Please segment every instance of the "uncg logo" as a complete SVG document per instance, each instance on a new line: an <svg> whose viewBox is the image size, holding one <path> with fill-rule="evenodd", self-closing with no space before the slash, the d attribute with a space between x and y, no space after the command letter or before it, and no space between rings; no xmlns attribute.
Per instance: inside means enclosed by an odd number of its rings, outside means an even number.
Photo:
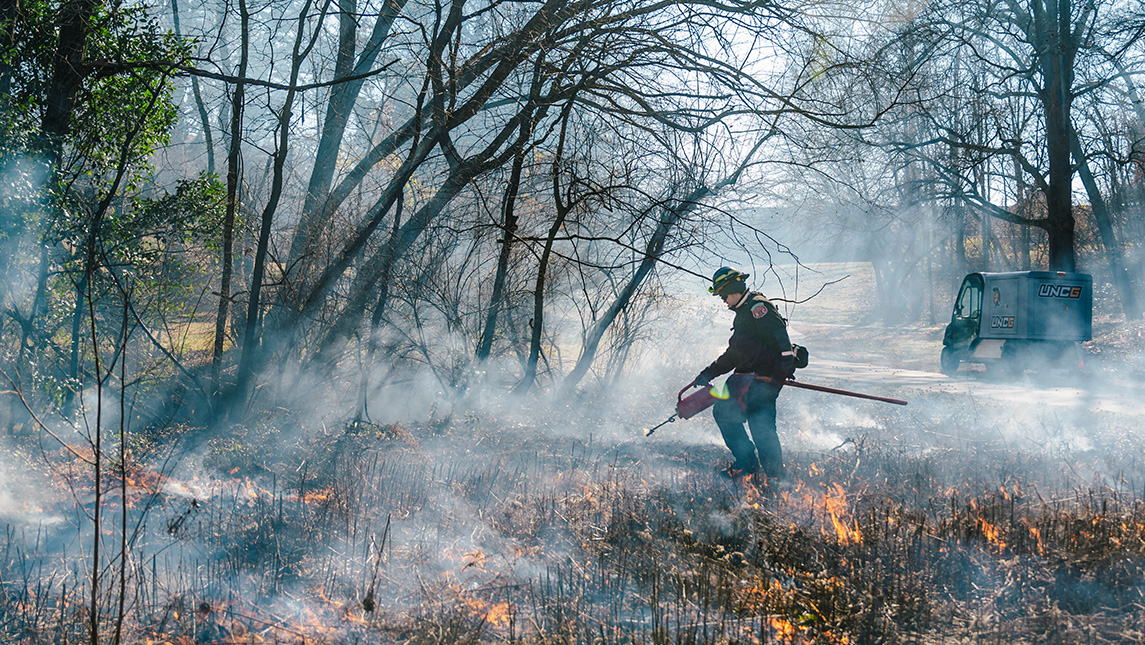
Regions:
<svg viewBox="0 0 1145 645"><path fill-rule="evenodd" d="M994 329L1013 329L1015 325L1015 316L992 316L990 326Z"/></svg>
<svg viewBox="0 0 1145 645"><path fill-rule="evenodd" d="M1047 283L1044 283L1039 286L1038 292L1038 296L1044 298L1055 298L1076 299L1080 298L1083 287L1081 286L1060 285Z"/></svg>

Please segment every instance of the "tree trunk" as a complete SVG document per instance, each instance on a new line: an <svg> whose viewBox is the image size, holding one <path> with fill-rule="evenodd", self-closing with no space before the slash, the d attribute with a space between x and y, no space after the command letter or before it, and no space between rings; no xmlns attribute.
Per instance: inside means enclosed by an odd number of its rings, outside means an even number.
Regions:
<svg viewBox="0 0 1145 645"><path fill-rule="evenodd" d="M665 207L656 229L646 245L644 256L637 269L610 305L592 326L586 335L581 354L576 364L564 381L561 388L565 394L572 394L591 366L596 356L601 339L620 313L627 308L631 300L664 252L665 244L675 226L682 218L684 214L694 208L680 204Z"/></svg>
<svg viewBox="0 0 1145 645"><path fill-rule="evenodd" d="M1030 226L1024 225L1018 225L1018 240L1016 244L1016 259L1017 269L1027 271L1031 269L1031 246ZM1014 158L1014 174L1013 178L1015 187L1015 215L1028 217L1028 213L1022 212L1030 207L1027 202L1029 192L1022 180L1022 174L1021 165L1017 158Z"/></svg>
<svg viewBox="0 0 1145 645"><path fill-rule="evenodd" d="M79 361L81 337L80 330L83 320L84 299L87 287L87 277L91 272L85 267L83 274L75 284L75 299L73 305L71 329L70 355L67 374L70 381L65 390L62 408L65 416L70 414L74 400L75 392L74 387L79 375Z"/></svg>
<svg viewBox="0 0 1145 645"><path fill-rule="evenodd" d="M245 103L245 86L249 49L249 15L245 0L239 0L240 15L241 45L240 61L231 109L230 142L227 159L227 196L225 217L223 225L223 252L218 309L216 320L212 359L211 380L215 396L222 392L220 380L223 347L230 304L233 266L234 227L238 201L240 177L241 133Z"/></svg>
<svg viewBox="0 0 1145 645"><path fill-rule="evenodd" d="M528 136L526 124L523 123L518 142L519 146L514 158L514 162L506 189L503 207L502 242L493 283L489 308L475 357L477 361L486 361L490 356L495 333L497 319L504 300L504 289L513 242L518 226L518 216L515 210L515 205L520 185L525 155L525 149L522 139Z"/></svg>
<svg viewBox="0 0 1145 645"><path fill-rule="evenodd" d="M1141 318L1141 311L1131 279L1126 269L1121 248L1116 239L1106 204L1083 152L1075 131L1072 137L1073 156L1077 164L1079 174L1090 201L1095 222L1097 226L1111 274L1111 278L1120 298L1123 312L1127 321L1135 321Z"/></svg>
<svg viewBox="0 0 1145 645"><path fill-rule="evenodd" d="M776 134L774 130L762 136L736 169L711 187L700 185L678 202L665 206L656 228L649 240L638 268L610 306L586 334L584 346L577 363L561 387L565 394L571 394L590 368L596 356L601 339L620 313L625 311L634 295L664 253L666 244L672 232L685 217L699 207L704 199L717 194L725 188L735 185L763 144Z"/></svg>
<svg viewBox="0 0 1145 645"><path fill-rule="evenodd" d="M1049 253L1049 266L1051 270L1071 272L1076 270L1074 246L1074 233L1075 225L1072 206L1072 189L1071 184L1073 172L1070 160L1069 131L1069 109L1060 98L1060 81L1053 84L1050 95L1046 97L1047 145L1050 167L1048 186L1045 193L1047 211L1045 229L1048 235Z"/></svg>
<svg viewBox="0 0 1145 645"><path fill-rule="evenodd" d="M994 267L993 261L994 257L992 242L992 223L993 217L983 214L980 220L980 255L975 271L991 271ZM975 190L986 202L990 203L990 187L986 171L986 163L975 165L974 174ZM977 103L975 103L974 118L976 126L974 130L977 145L985 145L986 137L984 132L985 126L985 120L979 112ZM975 81L975 85L980 85L980 81Z"/></svg>
<svg viewBox="0 0 1145 645"><path fill-rule="evenodd" d="M77 285L76 308L73 313L73 342L70 369L70 376L74 379L79 379L79 354L78 349L79 325L82 320L83 301L87 300L92 334L93 351L97 344L95 336L94 303L90 291L92 284L92 278L98 264L98 248L101 235L102 222L116 197L127 173L131 160L131 151L135 138L144 126L147 113L151 111L163 95L160 86L155 92L131 131L126 133L123 143L118 152L118 159L114 178L107 192L97 205L89 223L85 242L84 273ZM73 391L69 389L65 401L65 415L69 409L73 399ZM97 382L99 377L97 368Z"/></svg>
<svg viewBox="0 0 1145 645"><path fill-rule="evenodd" d="M322 362L328 359L332 351L360 320L380 276L387 275L427 229L429 225L472 179L506 162L517 150L516 144L497 154L500 148L522 123L534 118L532 110L536 108L536 101L531 100L507 124L484 150L455 166L433 197L402 226L398 236L362 265L368 267L382 267L382 271L360 271L351 285L346 305L333 324L329 326L312 361ZM396 199L416 168L440 139L435 127L425 140L415 145L406 163L368 215L370 224L346 245L341 257L326 270L316 283L310 295L303 301L302 312L313 311L323 300L326 289L332 280L343 273ZM545 111L544 107L537 110L536 119L543 118Z"/></svg>
<svg viewBox="0 0 1145 645"><path fill-rule="evenodd" d="M120 500L129 500L127 492L128 451L127 446L126 366L128 353L127 348L130 335L129 314L132 289L124 287L122 291L123 301L120 341L121 362L120 367L119 428L119 468ZM128 525L128 512L125 504L120 511L120 544L118 570L119 578L118 603L116 615L113 645L120 645L122 641L122 629L126 615L128 546L129 542Z"/></svg>
<svg viewBox="0 0 1145 645"><path fill-rule="evenodd" d="M1050 270L1072 272L1076 270L1074 243L1075 222L1072 207L1072 189L1071 140L1072 127L1071 118L1073 63L1077 48L1071 29L1071 4L1069 0L1059 0L1049 4L1054 13L1035 16L1031 41L1036 46L1041 46L1038 56L1043 83L1038 93L1045 119L1049 173L1045 193L1047 213L1044 227L1048 235ZM1037 14L1039 5L1034 3Z"/></svg>
<svg viewBox="0 0 1145 645"><path fill-rule="evenodd" d="M75 104L75 98L83 82L84 56L90 21L98 4L98 0L70 0L61 7L57 46L54 53L52 78L45 99L44 115L41 124L42 147L46 150L53 175L57 173L63 150L63 143L69 130ZM73 310L72 343L68 374L72 378L77 378L79 371L79 330L83 314L82 308L89 268L84 266L85 273L76 284L76 302ZM65 395L64 407L66 415L74 399L74 393L69 387Z"/></svg>
<svg viewBox="0 0 1145 645"><path fill-rule="evenodd" d="M521 380L513 390L513 394L523 394L532 388L535 383L538 364L541 352L541 344L544 320L544 306L547 271L554 241L567 216L567 209L558 207L556 217L547 234L544 249L539 261L538 271L535 282L533 296L534 303L533 314L531 321L530 348L523 375Z"/></svg>
<svg viewBox="0 0 1145 645"><path fill-rule="evenodd" d="M981 220L981 241L982 257L977 270L984 271L989 271L994 270L995 266L994 261L994 245L992 220L995 218L984 214Z"/></svg>
<svg viewBox="0 0 1145 645"><path fill-rule="evenodd" d="M479 84L467 100L449 111L446 129L456 128L489 106L489 101L522 62L527 60L547 43L545 32L588 8L588 0L546 0L526 24L514 33L503 37L497 47L460 66L446 88L452 97L474 85ZM422 132L429 124L432 111L423 112L419 109L415 114L369 152L322 199L314 198L313 209L291 242L290 265L313 243L316 229L322 225L365 178L372 168ZM336 267L353 253L344 245L343 250L330 266L314 268L317 278L297 277L295 291L304 308L314 307L314 297L323 298L331 275L345 269ZM448 50L452 36L464 18L462 11L451 11L449 17L434 36L430 49L434 53L427 62L429 66L440 64L440 54ZM278 325L288 329L295 320L281 320ZM428 132L438 131L435 136L444 136L449 133L430 126ZM295 303L290 303L292 311L286 318L295 318ZM549 96L549 102L556 102L560 97ZM392 204L386 204L380 211L385 213ZM361 229L369 228L372 224L368 221ZM397 184L404 186L407 180L400 180ZM356 233L355 240L363 237ZM500 106L509 104L501 100Z"/></svg>
<svg viewBox="0 0 1145 645"><path fill-rule="evenodd" d="M366 355L366 359L360 376L359 399L355 418L358 420L369 419L368 406L369 378L378 344L378 330L384 316L388 300L390 281L387 275L380 283L380 293L371 318L371 324L367 333L368 337ZM391 236L391 240L398 239L404 202L404 195L397 200Z"/></svg>
<svg viewBox="0 0 1145 645"><path fill-rule="evenodd" d="M370 297L378 283L387 281L398 261L405 256L427 228L429 223L457 196L468 182L463 168L458 167L446 180L434 196L413 215L382 248L363 263L362 267L378 267L378 270L360 270L351 284L346 304L326 330L311 362L320 363L330 360L342 343L361 322L369 303ZM385 204L392 205L402 193L399 185L394 199L383 198ZM380 211L379 219L389 211Z"/></svg>
<svg viewBox="0 0 1145 645"><path fill-rule="evenodd" d="M212 129L210 123L209 115L202 97L198 75L191 75L191 82L193 95L203 129L207 156L207 172L211 175L215 175L215 164ZM180 24L180 14L178 0L172 0L172 15L174 32L177 38L182 39ZM238 75L240 86L246 71L241 71ZM245 68L245 64L241 66Z"/></svg>
<svg viewBox="0 0 1145 645"><path fill-rule="evenodd" d="M98 603L100 596L100 581L103 568L101 564L102 555L101 550L103 530L101 516L103 503L102 492L102 382L98 340L96 334L96 325L93 300L89 297L87 301L89 308L90 331L92 340L92 350L96 377L95 382L96 390L94 436L92 441L93 491L91 518L93 530L91 556L89 616L88 621L90 641L92 645L100 645L100 612ZM85 283L90 284L94 262L89 258L86 267L87 274L84 279ZM91 240L97 236L93 233L88 235ZM93 243L89 248L95 248Z"/></svg>
<svg viewBox="0 0 1145 645"><path fill-rule="evenodd" d="M248 387L257 363L262 362L256 358L261 331L260 305L262 284L265 276L270 233L282 190L285 164L289 151L293 103L297 93L297 81L301 66L314 40L303 49L305 26L315 18L308 15L311 1L307 0L296 22L297 30L292 57L292 67L289 79L289 86L278 120L278 142L273 157L274 166L270 193L261 217L259 236L255 254L242 351L236 377L235 401L240 403L245 399Z"/></svg>
<svg viewBox="0 0 1145 645"><path fill-rule="evenodd" d="M531 320L530 347L522 379L513 390L514 394L524 394L535 385L537 367L541 352L540 348L543 330L545 289L547 270L555 239L567 218L569 207L562 198L560 186L560 174L569 118L571 111L572 101L564 106L561 116L561 128L558 143L552 164L552 182L554 203L556 210L556 217L547 234L543 251L539 261L538 270L533 293L534 304L533 315Z"/></svg>
<svg viewBox="0 0 1145 645"><path fill-rule="evenodd" d="M50 247L46 244L41 247L41 254L37 276L37 285L30 310L26 318L21 324L20 344L15 364L17 372L22 365L27 352L29 340L35 333L35 323L38 316L48 310L45 301L46 286L50 261ZM13 433L18 406L23 406L18 397L14 397L11 402L11 408L7 430L9 435ZM38 339L34 342L39 343Z"/></svg>
<svg viewBox="0 0 1145 645"><path fill-rule="evenodd" d="M58 43L54 56L52 79L48 86L44 115L41 128L45 146L54 170L61 158L63 142L69 130L77 93L85 76L84 53L89 32L89 24L99 4L99 0L69 0L61 7Z"/></svg>
<svg viewBox="0 0 1145 645"><path fill-rule="evenodd" d="M959 200L953 205L955 222L953 258L955 266L955 271L959 280L967 272L968 262L965 243L967 231L966 220L966 206L963 201Z"/></svg>
<svg viewBox="0 0 1145 645"><path fill-rule="evenodd" d="M365 78L336 84L331 90L313 167L299 221L288 257L291 264L313 252L317 237L327 222L327 212L321 205L328 197L348 121L365 80ZM340 0L339 46L335 66L334 77L341 78L367 73L372 69L395 20L408 0L386 0L375 22L373 31L356 63L354 59L357 40L357 13L355 0ZM311 264L305 261L299 266Z"/></svg>
<svg viewBox="0 0 1145 645"><path fill-rule="evenodd" d="M327 147L320 151L304 203L303 212L290 247L290 265L298 264L300 268L294 289L300 295L302 311L311 310L323 303L328 285L344 271L396 199L417 168L445 133L440 128L431 126L425 140L421 139L426 113L423 109L426 89L422 88L413 117L369 151L366 155L333 190L329 190L345 125L341 118L347 118L357 95L340 94L337 89L332 92L331 102L339 101L342 105L331 107L320 143L327 142ZM394 153L409 140L413 139L410 153L401 167L395 172L383 199L377 201L356 233L333 260L324 267L318 268L305 259L313 249L321 229L340 205L365 178L370 169L384 158ZM427 64L427 78L441 74L441 54L448 46L451 35L460 25L463 15L459 5L454 2L448 18L434 35ZM433 84L436 90L444 84L438 82ZM311 272L319 272L315 278L308 277ZM379 35L377 22L374 36Z"/></svg>
<svg viewBox="0 0 1145 645"><path fill-rule="evenodd" d="M936 285L934 278L934 253L932 252L927 254L927 286L928 308L928 323L932 325L936 323L935 302ZM934 228L933 223L928 229L928 248L935 249Z"/></svg>
<svg viewBox="0 0 1145 645"><path fill-rule="evenodd" d="M280 327L292 328L302 316L319 308L325 301L327 290L349 267L400 195L415 171L447 134L438 123L432 124L424 139L421 137L426 91L424 87L418 98L414 114L404 128L387 138L383 143L395 146L401 141L413 139L409 153L390 181L386 189L367 213L357 230L342 247L335 259L325 266L313 282L303 283L299 306ZM441 53L446 49L451 35L461 22L462 14L456 0L445 23L434 36L426 72L427 79L441 76ZM297 231L291 249L305 252L312 239L311 224L321 221L312 219ZM366 171L381 158L371 158L369 163L363 162L350 174L357 182L364 178ZM364 310L372 284L361 294L360 307ZM348 194L348 177L334 192L343 191L341 199ZM431 84L436 92L445 86L439 78ZM332 198L324 201L324 212L330 212ZM430 103L440 102L444 97L432 96ZM345 329L345 325L335 325L339 335ZM377 152L382 146L376 146L371 154ZM326 333L326 339L330 339L332 334Z"/></svg>

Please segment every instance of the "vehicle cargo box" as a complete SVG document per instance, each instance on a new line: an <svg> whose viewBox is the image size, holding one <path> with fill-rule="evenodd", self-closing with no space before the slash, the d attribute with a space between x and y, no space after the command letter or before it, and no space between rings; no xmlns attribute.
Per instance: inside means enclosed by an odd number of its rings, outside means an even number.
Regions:
<svg viewBox="0 0 1145 645"><path fill-rule="evenodd" d="M1001 273L976 272L966 275L956 296L951 319L945 330L940 365L944 373L953 373L963 361L999 365L1013 374L1049 366L1080 366L1082 362L1077 343L1092 339L1093 278L1087 274L1041 271Z"/></svg>
<svg viewBox="0 0 1145 645"><path fill-rule="evenodd" d="M1084 341L1092 339L1092 277L1086 274L1040 271L1038 272L982 273L984 290L979 335L981 339L1013 339L1067 341Z"/></svg>

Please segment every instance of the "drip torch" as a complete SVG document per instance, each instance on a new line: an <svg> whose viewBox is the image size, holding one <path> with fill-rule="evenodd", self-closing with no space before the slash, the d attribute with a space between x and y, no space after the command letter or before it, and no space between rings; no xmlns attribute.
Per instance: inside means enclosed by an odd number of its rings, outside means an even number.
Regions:
<svg viewBox="0 0 1145 645"><path fill-rule="evenodd" d="M717 400L730 398L730 391L727 383L709 388L704 388L685 397L684 393L697 384L693 381L679 391L677 400L676 413L657 425L644 431L644 436L649 436L662 426L680 419L687 419L692 417L715 404ZM908 401L873 395L836 388L810 384L788 379L781 385L792 387L900 405L907 405ZM756 375L756 379L771 383L773 378Z"/></svg>

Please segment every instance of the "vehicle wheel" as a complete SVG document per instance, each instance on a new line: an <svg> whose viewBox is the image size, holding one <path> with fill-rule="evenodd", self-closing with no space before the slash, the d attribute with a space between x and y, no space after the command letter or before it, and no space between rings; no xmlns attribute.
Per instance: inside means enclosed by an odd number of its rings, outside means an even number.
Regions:
<svg viewBox="0 0 1145 645"><path fill-rule="evenodd" d="M1020 376L1025 372L1024 365L1025 357L1020 346L1012 341L1008 341L1003 346L1000 359L998 365L1000 375L1011 378Z"/></svg>
<svg viewBox="0 0 1145 645"><path fill-rule="evenodd" d="M1059 344L1054 348L1057 366L1068 373L1074 373L1080 370L1083 363L1083 359L1080 350L1080 344L1072 342L1064 342Z"/></svg>
<svg viewBox="0 0 1145 645"><path fill-rule="evenodd" d="M958 369L961 360L956 356L954 350L948 346L944 346L940 356L940 367L943 374L950 375L954 374Z"/></svg>

